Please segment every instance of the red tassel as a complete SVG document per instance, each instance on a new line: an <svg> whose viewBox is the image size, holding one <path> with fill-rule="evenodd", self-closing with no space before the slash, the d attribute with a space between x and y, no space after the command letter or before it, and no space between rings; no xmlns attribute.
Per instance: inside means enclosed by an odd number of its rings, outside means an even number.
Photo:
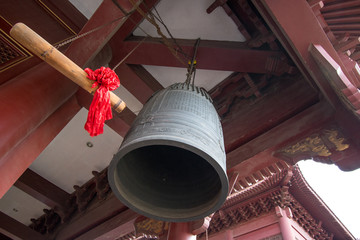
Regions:
<svg viewBox="0 0 360 240"><path fill-rule="evenodd" d="M120 86L120 81L118 77L114 71L109 68L102 67L94 71L88 68L85 69L85 71L88 75L87 77L91 80L95 81L92 86L92 88L99 86L94 95L93 100L91 104L89 109L87 121L84 127L86 131L88 131L92 137L103 133L104 122L112 118L112 113L110 101L110 95L109 91L113 91Z"/></svg>

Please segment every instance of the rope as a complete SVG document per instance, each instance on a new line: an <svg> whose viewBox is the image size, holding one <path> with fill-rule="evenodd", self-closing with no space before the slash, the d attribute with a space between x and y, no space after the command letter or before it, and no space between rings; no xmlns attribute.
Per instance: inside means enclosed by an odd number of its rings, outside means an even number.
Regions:
<svg viewBox="0 0 360 240"><path fill-rule="evenodd" d="M117 64L116 64L112 70L115 71L117 67L119 67L132 53L144 42L147 38L147 37L143 39L141 39L143 40L139 42L126 56Z"/></svg>
<svg viewBox="0 0 360 240"><path fill-rule="evenodd" d="M179 62L185 66L187 65L179 56L177 53L177 52L167 38L162 32L159 26L156 22L154 17L153 14L150 14L150 18L138 5L137 6L133 0L129 0L140 14L141 15L148 21L153 25L154 25L157 31L157 32L161 37L163 41L163 42L168 48L172 54L176 57ZM146 34L149 36L151 35Z"/></svg>
<svg viewBox="0 0 360 240"><path fill-rule="evenodd" d="M190 55L189 57L183 50L171 33L167 26L162 19L160 15L155 6L154 5L154 10L157 15L158 16L154 15L150 10L149 13L151 14L162 24L172 40L177 47L175 50L180 52L186 59L190 59ZM146 7L148 9L149 9L145 2L145 0L143 3Z"/></svg>
<svg viewBox="0 0 360 240"><path fill-rule="evenodd" d="M109 22L95 28L89 31L76 36L65 41L61 43L54 45L55 48L58 49L63 46L68 44L78 39L86 36L90 34L103 28L104 27L109 25L126 17L128 16L126 15L124 15Z"/></svg>
<svg viewBox="0 0 360 240"><path fill-rule="evenodd" d="M193 76L192 82L193 86L194 84L196 69L196 56L199 44L200 44L200 39L199 37L196 41L194 48L194 52L193 57L191 61L191 63L189 60L189 65L188 69L187 78L185 82L185 83L190 84L191 78Z"/></svg>

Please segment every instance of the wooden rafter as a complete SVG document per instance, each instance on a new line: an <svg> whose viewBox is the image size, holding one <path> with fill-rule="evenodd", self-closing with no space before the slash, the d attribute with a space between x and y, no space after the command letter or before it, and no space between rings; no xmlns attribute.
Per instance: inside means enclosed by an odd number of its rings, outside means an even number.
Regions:
<svg viewBox="0 0 360 240"><path fill-rule="evenodd" d="M65 204L71 195L66 192L52 183L42 177L36 173L29 169L27 169L22 175L15 183L14 185L31 196L47 205L52 208L56 206L65 207Z"/></svg>
<svg viewBox="0 0 360 240"><path fill-rule="evenodd" d="M44 236L28 227L12 218L5 214L1 212L0 213L0 223L1 221L0 230L0 238L2 233L4 235L12 239L19 239L38 240L42 240L46 238Z"/></svg>

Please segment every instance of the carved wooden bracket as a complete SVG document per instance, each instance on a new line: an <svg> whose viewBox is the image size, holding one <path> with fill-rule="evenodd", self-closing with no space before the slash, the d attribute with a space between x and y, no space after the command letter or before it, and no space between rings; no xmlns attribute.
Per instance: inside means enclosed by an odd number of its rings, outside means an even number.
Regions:
<svg viewBox="0 0 360 240"><path fill-rule="evenodd" d="M169 226L170 223L168 222L161 221L152 219L142 216L138 218L137 218L134 223L135 231L135 236L137 237L158 238L162 238L160 237L165 236L168 234Z"/></svg>
<svg viewBox="0 0 360 240"><path fill-rule="evenodd" d="M342 135L340 131L334 128L330 129L326 129L317 134L314 134L305 138L294 144L289 145L277 151L274 155L286 161L291 164L294 164L299 161L312 158L313 160L326 163L331 164L337 161L337 152L342 152L350 148L350 145L346 139Z"/></svg>
<svg viewBox="0 0 360 240"><path fill-rule="evenodd" d="M190 222L190 229L192 234L194 235L198 235L203 233L209 228L210 224L213 214L211 215L206 217L202 219L196 221Z"/></svg>

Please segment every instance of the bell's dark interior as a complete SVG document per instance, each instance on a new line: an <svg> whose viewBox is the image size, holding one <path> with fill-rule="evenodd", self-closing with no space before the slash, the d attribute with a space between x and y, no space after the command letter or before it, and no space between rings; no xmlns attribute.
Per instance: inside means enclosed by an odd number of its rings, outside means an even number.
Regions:
<svg viewBox="0 0 360 240"><path fill-rule="evenodd" d="M218 174L210 164L204 159L192 152L178 147L162 145L154 145L138 148L128 153L119 160L117 167L117 177L120 185L124 187L123 191L129 199L135 199L134 203L141 202L146 202L146 206L152 206L162 208L166 211L165 215L171 216L172 211L178 215L184 210L196 212L198 208L203 208L212 204L219 194L221 187L221 183ZM143 206L136 206L144 211Z"/></svg>

